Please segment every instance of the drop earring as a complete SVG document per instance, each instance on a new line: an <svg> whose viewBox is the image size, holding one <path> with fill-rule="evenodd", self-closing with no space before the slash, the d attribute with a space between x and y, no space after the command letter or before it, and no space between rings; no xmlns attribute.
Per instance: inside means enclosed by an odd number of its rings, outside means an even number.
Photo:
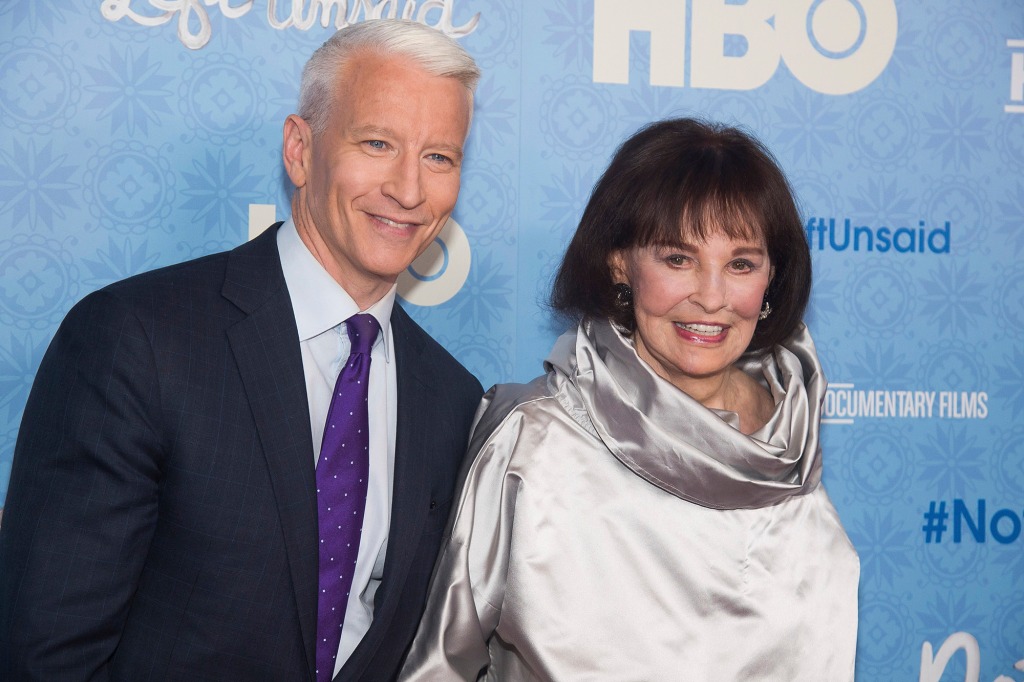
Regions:
<svg viewBox="0 0 1024 682"><path fill-rule="evenodd" d="M627 283L614 283L615 297L616 304L619 308L626 309L632 306L633 298L633 292L631 288Z"/></svg>

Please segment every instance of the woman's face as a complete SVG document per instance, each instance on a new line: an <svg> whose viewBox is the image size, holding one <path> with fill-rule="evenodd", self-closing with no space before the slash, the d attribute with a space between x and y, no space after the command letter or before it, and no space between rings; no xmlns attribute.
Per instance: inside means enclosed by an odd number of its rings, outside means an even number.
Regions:
<svg viewBox="0 0 1024 682"><path fill-rule="evenodd" d="M634 340L637 352L658 374L689 394L700 393L699 385L709 380L722 379L748 346L756 327L765 292L774 274L763 239L733 239L719 232L703 242L686 242L680 246L636 247L614 253L610 260L614 281L627 283L632 289L636 326Z"/></svg>

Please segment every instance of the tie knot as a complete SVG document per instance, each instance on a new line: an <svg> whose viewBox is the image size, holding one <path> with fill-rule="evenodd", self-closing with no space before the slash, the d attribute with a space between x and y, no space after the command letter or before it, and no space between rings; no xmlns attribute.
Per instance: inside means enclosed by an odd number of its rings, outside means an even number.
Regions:
<svg viewBox="0 0 1024 682"><path fill-rule="evenodd" d="M372 315L366 314L356 314L346 320L346 325L351 345L351 353L369 354L380 330L380 325Z"/></svg>

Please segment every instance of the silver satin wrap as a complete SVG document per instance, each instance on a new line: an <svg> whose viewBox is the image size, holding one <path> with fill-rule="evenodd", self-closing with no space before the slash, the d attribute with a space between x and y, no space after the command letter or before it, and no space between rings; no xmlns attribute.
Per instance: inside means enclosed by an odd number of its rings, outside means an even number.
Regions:
<svg viewBox="0 0 1024 682"><path fill-rule="evenodd" d="M819 419L826 383L806 329L762 358L743 359L739 365L769 388L777 406L769 423L749 437L738 431L736 414L708 410L656 375L636 354L631 343L606 322L593 322L558 340L546 364L549 373L526 385L496 385L483 400L471 441L471 463L452 521L452 536L440 557L424 617L400 679L404 681L477 680L640 681L706 680L853 681L857 623L858 558L820 481Z"/></svg>

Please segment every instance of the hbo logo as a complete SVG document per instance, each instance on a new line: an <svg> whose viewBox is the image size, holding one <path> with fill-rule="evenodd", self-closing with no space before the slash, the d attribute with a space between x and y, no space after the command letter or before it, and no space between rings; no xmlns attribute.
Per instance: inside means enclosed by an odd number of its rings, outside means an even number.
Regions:
<svg viewBox="0 0 1024 682"><path fill-rule="evenodd" d="M821 93L833 95L848 94L864 88L880 75L892 57L897 35L896 0L747 0L743 5L725 0L690 0L690 26L687 32L687 0L595 0L593 82L628 83L630 31L642 31L650 33L650 84L683 87L688 54L691 87L750 91L762 85L774 75L781 60L804 85ZM725 55L726 36L740 36L747 46L742 55Z"/></svg>

